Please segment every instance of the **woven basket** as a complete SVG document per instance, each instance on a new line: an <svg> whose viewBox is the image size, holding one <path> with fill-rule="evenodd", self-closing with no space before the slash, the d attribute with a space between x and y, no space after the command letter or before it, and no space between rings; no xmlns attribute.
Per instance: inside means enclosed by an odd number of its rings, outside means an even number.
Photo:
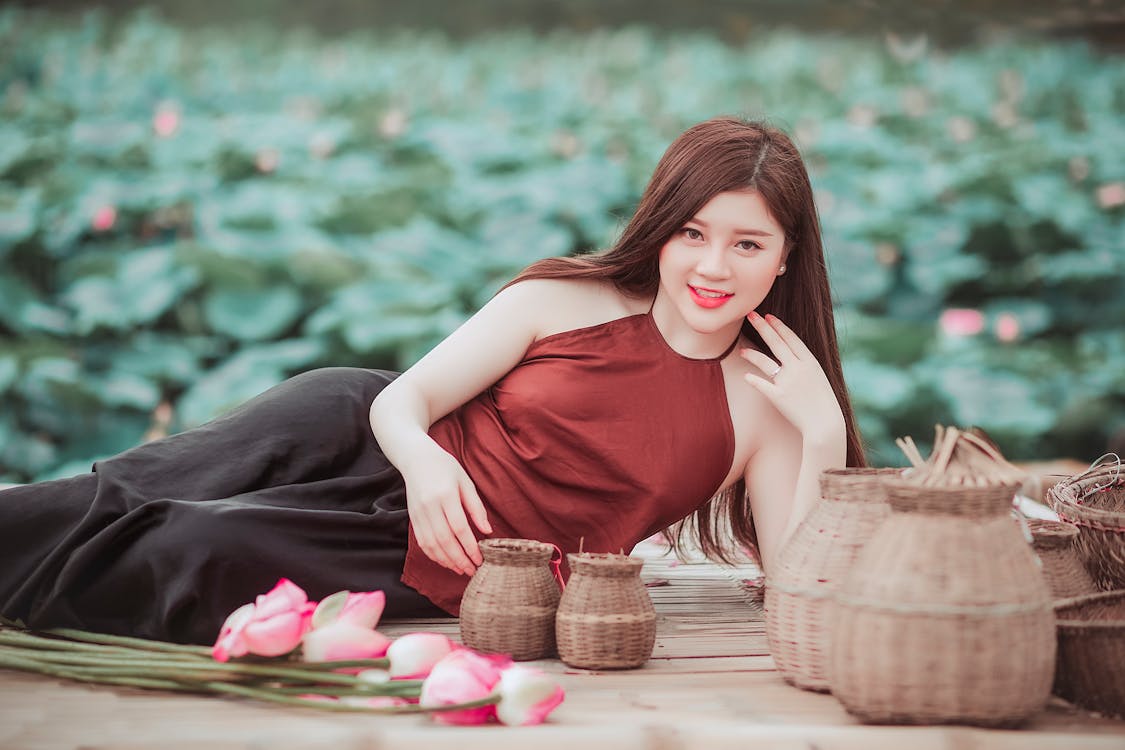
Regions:
<svg viewBox="0 0 1125 750"><path fill-rule="evenodd" d="M885 487L892 511L859 555L838 596L830 653L829 686L847 710L865 722L923 724L961 723L1007 727L1021 723L1044 706L1049 696L1055 663L1055 625L1050 592L1031 549L1010 512L1014 486L958 487L925 487L899 480L887 480Z"/></svg>
<svg viewBox="0 0 1125 750"><path fill-rule="evenodd" d="M576 553L567 555L571 573L561 599L556 618L556 633L560 659L570 666L589 669L619 669L640 667L651 656L655 642L656 613L648 593L640 578L642 560L619 554Z"/></svg>
<svg viewBox="0 0 1125 750"><path fill-rule="evenodd" d="M1055 693L1081 707L1119 718L1125 718L1125 590L1084 595L1058 603L1056 610L1058 621L1058 660Z"/></svg>
<svg viewBox="0 0 1125 750"><path fill-rule="evenodd" d="M514 660L529 660L555 656L555 636L554 621L560 598L559 586L550 569L550 560L555 549L551 544L521 539L491 539L480 542L483 561L471 580L463 596L460 611L460 634L464 644L481 652L509 654Z"/></svg>
<svg viewBox="0 0 1125 750"><path fill-rule="evenodd" d="M1051 505L1061 519L1078 526L1079 534L1075 546L1087 569L1100 589L1108 591L1125 588L1125 466L1106 465L1080 475L1064 480L1050 489L1048 495Z"/></svg>
<svg viewBox="0 0 1125 750"><path fill-rule="evenodd" d="M832 608L831 599L844 580L862 547L889 513L882 482L901 473L899 469L851 469L825 471L820 478L821 498L794 532L779 553L766 581L765 594L766 631L771 654L778 669L789 683L801 688L818 691L828 691L827 667Z"/></svg>
<svg viewBox="0 0 1125 750"><path fill-rule="evenodd" d="M1029 519L1027 523L1032 535L1032 546L1041 561L1044 576L1052 593L1053 598L1057 600L1075 597L1095 592L1097 588L1081 560L1075 547L1075 542L1079 533L1077 527L1069 523L1035 519Z"/></svg>

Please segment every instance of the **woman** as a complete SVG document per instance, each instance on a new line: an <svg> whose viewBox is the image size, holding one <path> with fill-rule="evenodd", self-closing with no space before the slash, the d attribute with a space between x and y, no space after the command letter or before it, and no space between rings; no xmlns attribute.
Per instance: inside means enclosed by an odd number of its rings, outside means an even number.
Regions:
<svg viewBox="0 0 1125 750"><path fill-rule="evenodd" d="M464 587L481 559L478 537L540 538L568 551L628 551L640 540L694 513L695 536L712 557L726 554L715 523L726 519L738 544L758 547L766 567L817 497L820 471L864 462L842 377L818 222L807 173L794 145L783 133L760 124L719 117L686 130L666 151L618 243L604 254L545 260L531 266L404 375L335 367L296 376L208 425L99 461L92 474L0 492L0 612L38 627L61 625L184 641L211 643L227 613L286 575L317 598L340 589L387 591L387 616L456 613Z"/></svg>

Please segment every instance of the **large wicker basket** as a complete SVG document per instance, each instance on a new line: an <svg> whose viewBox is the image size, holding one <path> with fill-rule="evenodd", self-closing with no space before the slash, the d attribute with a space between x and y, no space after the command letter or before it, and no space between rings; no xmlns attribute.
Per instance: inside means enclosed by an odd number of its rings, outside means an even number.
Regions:
<svg viewBox="0 0 1125 750"><path fill-rule="evenodd" d="M1058 624L1058 658L1054 692L1081 707L1125 719L1125 590L1086 595L1057 603L1056 609Z"/></svg>
<svg viewBox="0 0 1125 750"><path fill-rule="evenodd" d="M1068 522L1030 519L1026 522L1032 535L1032 545L1041 563L1044 576L1055 600L1066 599L1093 593L1098 590L1074 546L1079 534L1076 526Z"/></svg>
<svg viewBox="0 0 1125 750"><path fill-rule="evenodd" d="M1049 502L1061 519L1077 526L1079 531L1075 545L1087 569L1100 589L1108 591L1125 588L1125 466L1112 464L1102 466L1058 483L1048 491Z"/></svg>
<svg viewBox="0 0 1125 750"><path fill-rule="evenodd" d="M560 598L559 586L550 569L550 561L555 550L551 544L523 539L489 539L479 543L484 561L472 578L463 596L460 611L460 634L465 645L483 652L509 654L514 660L529 660L554 656L556 651L554 620Z"/></svg>
<svg viewBox="0 0 1125 750"><path fill-rule="evenodd" d="M1055 626L1051 595L1032 551L1009 512L1015 486L925 487L889 479L885 486L892 512L861 552L838 595L829 671L830 689L850 712L866 722L923 724L958 723L1000 726L1018 725L1043 708L1049 695L1055 662Z"/></svg>
<svg viewBox="0 0 1125 750"><path fill-rule="evenodd" d="M556 618L556 632L560 660L571 666L589 669L621 669L640 667L651 655L655 644L656 621L655 609L639 575L643 564L642 560L619 554L576 553L567 555L571 574L561 599Z"/></svg>
<svg viewBox="0 0 1125 750"><path fill-rule="evenodd" d="M853 468L827 471L820 476L821 498L782 548L766 581L765 598L766 630L771 654L779 671L788 682L800 688L819 691L828 691L827 666L832 614L831 599L842 583L860 550L890 512L883 486L883 480L901 474L901 469L874 469Z"/></svg>

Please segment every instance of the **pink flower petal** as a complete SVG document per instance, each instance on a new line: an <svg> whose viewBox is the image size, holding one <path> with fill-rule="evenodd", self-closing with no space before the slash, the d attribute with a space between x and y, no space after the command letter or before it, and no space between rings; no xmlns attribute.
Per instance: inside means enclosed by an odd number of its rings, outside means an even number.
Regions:
<svg viewBox="0 0 1125 750"><path fill-rule="evenodd" d="M390 662L390 674L394 679L422 679L429 675L434 666L453 651L454 645L448 637L440 634L423 632L404 635L395 640L386 651Z"/></svg>
<svg viewBox="0 0 1125 750"><path fill-rule="evenodd" d="M360 593L350 592L339 617L340 620L348 621L365 628L374 629L377 625L385 608L386 598L384 591L373 591Z"/></svg>
<svg viewBox="0 0 1125 750"><path fill-rule="evenodd" d="M310 631L304 636L302 658L306 661L335 661L378 658L384 655L391 643L390 639L377 631L339 620L325 626Z"/></svg>
<svg viewBox="0 0 1125 750"><path fill-rule="evenodd" d="M524 726L542 723L545 719L564 699L564 691L554 678L540 670L520 665L516 665L506 669L502 674L496 690L500 693L500 701L496 708L497 718L503 723L510 726Z"/></svg>
<svg viewBox="0 0 1125 750"><path fill-rule="evenodd" d="M449 654L436 665L423 683L420 704L427 707L445 706L474 701L490 696L500 679L501 672L496 661L466 649L458 649ZM495 704L478 708L434 713L434 720L440 723L461 725L484 724L496 716Z"/></svg>

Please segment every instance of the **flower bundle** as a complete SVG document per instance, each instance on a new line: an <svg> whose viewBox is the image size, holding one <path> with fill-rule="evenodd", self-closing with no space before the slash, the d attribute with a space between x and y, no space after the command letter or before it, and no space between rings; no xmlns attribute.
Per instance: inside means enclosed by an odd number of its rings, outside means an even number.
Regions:
<svg viewBox="0 0 1125 750"><path fill-rule="evenodd" d="M386 601L383 592L339 592L317 603L309 601L303 589L283 578L272 590L234 611L226 620L212 648L63 629L35 632L0 618L0 667L85 682L192 693L232 695L319 710L388 713L430 713L441 723L467 725L496 721L509 725L540 724L564 699L563 689L543 671L515 664L507 656L479 654L438 633L418 632L391 639L376 630Z"/></svg>

